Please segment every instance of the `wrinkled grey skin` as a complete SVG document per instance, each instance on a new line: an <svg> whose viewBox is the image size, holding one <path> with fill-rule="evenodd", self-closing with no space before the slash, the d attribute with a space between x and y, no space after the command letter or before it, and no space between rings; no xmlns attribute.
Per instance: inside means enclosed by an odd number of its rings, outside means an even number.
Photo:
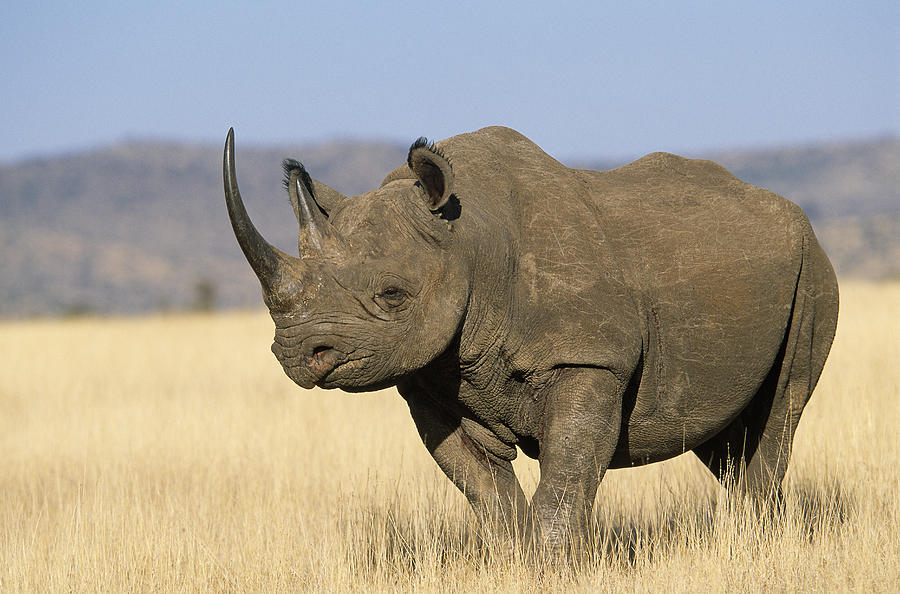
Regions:
<svg viewBox="0 0 900 594"><path fill-rule="evenodd" d="M733 472L741 489L760 500L778 499L796 425L822 370L837 324L838 290L833 270L801 209L781 197L742 182L712 162L654 153L616 170L601 172L567 169L514 130L492 127L429 145L419 142L411 148L408 163L390 174L378 190L347 198L309 177L298 162L286 162L286 182L300 227L298 258L274 249L256 232L245 213L235 179L232 131L225 149L226 200L236 236L259 279L276 328L273 350L289 377L301 386L366 391L397 385L429 452L482 518L501 531L555 549L584 542L597 486L606 470L663 460L691 450L723 481ZM541 480L529 503L511 467L518 448L540 461Z"/></svg>

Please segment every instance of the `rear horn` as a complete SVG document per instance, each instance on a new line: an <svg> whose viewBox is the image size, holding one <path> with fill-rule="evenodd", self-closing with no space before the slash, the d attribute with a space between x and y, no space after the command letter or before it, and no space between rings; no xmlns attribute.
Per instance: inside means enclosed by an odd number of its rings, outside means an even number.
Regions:
<svg viewBox="0 0 900 594"><path fill-rule="evenodd" d="M298 246L301 257L315 255L338 256L342 250L342 241L336 230L325 214L320 208L312 193L312 181L305 169L299 162L291 160L285 160L286 178L291 202L294 206L300 229L298 241Z"/></svg>

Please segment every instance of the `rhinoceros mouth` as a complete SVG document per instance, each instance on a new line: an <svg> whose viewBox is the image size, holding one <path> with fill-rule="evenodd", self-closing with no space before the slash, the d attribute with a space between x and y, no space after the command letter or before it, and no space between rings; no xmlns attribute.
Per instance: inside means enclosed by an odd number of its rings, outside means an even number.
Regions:
<svg viewBox="0 0 900 594"><path fill-rule="evenodd" d="M311 357L302 357L302 360L295 361L288 365L284 365L287 372L290 377L303 388L310 389L320 384L339 367L345 362L337 358L318 355L314 355Z"/></svg>
<svg viewBox="0 0 900 594"><path fill-rule="evenodd" d="M329 388L340 388L344 382L350 379L347 375L358 369L369 356L368 355L356 357L344 355L333 356L329 353L324 355L318 354L311 357L303 357L299 360L283 363L285 370L290 378L303 388L310 389L314 387Z"/></svg>
<svg viewBox="0 0 900 594"><path fill-rule="evenodd" d="M326 373L316 380L315 384L320 387L327 388L351 387L356 385L352 380L357 378L357 372L372 355L364 355L356 357L346 357L338 363Z"/></svg>

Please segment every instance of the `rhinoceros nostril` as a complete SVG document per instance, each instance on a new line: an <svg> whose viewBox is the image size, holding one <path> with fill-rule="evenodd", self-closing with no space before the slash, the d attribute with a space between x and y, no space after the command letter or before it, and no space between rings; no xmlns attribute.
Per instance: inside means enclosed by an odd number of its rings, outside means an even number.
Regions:
<svg viewBox="0 0 900 594"><path fill-rule="evenodd" d="M315 358L322 356L326 353L333 350L332 347L325 345L319 345L314 347L310 355Z"/></svg>

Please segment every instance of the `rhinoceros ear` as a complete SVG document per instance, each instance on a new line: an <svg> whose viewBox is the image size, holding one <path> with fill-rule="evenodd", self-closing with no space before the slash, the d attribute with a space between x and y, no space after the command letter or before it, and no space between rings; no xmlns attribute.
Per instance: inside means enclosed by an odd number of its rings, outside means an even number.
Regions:
<svg viewBox="0 0 900 594"><path fill-rule="evenodd" d="M427 204L433 212L445 205L453 193L453 172L449 161L433 144L429 144L426 138L421 137L410 147L407 164L416 176L425 192Z"/></svg>

